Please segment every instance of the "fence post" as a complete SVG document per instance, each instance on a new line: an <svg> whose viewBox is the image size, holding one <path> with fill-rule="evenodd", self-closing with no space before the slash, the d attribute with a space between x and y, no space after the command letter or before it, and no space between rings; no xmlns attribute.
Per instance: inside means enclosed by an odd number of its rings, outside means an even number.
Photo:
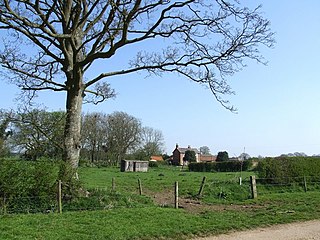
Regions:
<svg viewBox="0 0 320 240"><path fill-rule="evenodd" d="M257 197L257 191L256 184L256 180L255 176L250 176L251 190L252 199L256 199Z"/></svg>
<svg viewBox="0 0 320 240"><path fill-rule="evenodd" d="M60 179L58 182L58 210L61 215L62 212L62 182Z"/></svg>
<svg viewBox="0 0 320 240"><path fill-rule="evenodd" d="M138 180L139 192L139 194L142 195L142 187L140 177Z"/></svg>
<svg viewBox="0 0 320 240"><path fill-rule="evenodd" d="M202 195L203 191L206 179L206 177L204 176L199 190L198 195L200 198Z"/></svg>
<svg viewBox="0 0 320 240"><path fill-rule="evenodd" d="M304 191L307 192L307 185L306 176L304 176Z"/></svg>
<svg viewBox="0 0 320 240"><path fill-rule="evenodd" d="M179 206L178 196L179 198L178 193L178 181L176 181L175 184L175 188L174 192L175 196L175 201L174 202L176 210L177 208L178 210Z"/></svg>
<svg viewBox="0 0 320 240"><path fill-rule="evenodd" d="M115 191L115 178L113 176L112 181L112 191Z"/></svg>

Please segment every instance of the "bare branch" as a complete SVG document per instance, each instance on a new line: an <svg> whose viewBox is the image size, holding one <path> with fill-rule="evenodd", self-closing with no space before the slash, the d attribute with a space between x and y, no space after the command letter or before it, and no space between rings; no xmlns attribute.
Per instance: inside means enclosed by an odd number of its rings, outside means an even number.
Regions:
<svg viewBox="0 0 320 240"><path fill-rule="evenodd" d="M115 92L102 91L101 84L95 85L105 78L141 71L160 76L167 72L172 73L177 73L193 81L205 85L210 89L217 101L230 110L228 106L228 101L223 100L223 95L234 94L227 82L227 78L242 69L250 59L265 64L267 63L260 54L258 48L263 45L271 48L274 42L273 35L270 29L270 22L264 18L260 12L260 6L252 10L242 6L238 1L208 0L167 1L159 0L134 0L126 1L120 0L74 1L70 0L64 1L37 0L19 1L4 0L0 5L0 29L9 29L17 35L10 35L17 39L22 39L29 42L38 53L35 58L30 57L21 61L9 56L5 50L1 52L1 62L3 66L15 75L15 80L20 78L19 84L28 90L80 91L93 95L93 102L100 102L113 96ZM137 49L135 58L128 62L128 67L124 63L121 68L103 72L85 82L85 73L99 59L112 59L118 50L128 47ZM147 40L160 46L154 51L140 51L145 46L137 44Z"/></svg>

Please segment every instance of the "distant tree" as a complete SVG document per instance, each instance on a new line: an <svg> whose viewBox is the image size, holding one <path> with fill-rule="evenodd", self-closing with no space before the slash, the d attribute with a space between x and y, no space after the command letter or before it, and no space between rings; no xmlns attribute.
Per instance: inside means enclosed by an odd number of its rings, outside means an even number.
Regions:
<svg viewBox="0 0 320 240"><path fill-rule="evenodd" d="M12 113L7 111L1 110L0 113L0 157L2 157L8 155L10 151L8 146L7 144L7 140L8 138L12 133L8 128L10 124L10 121Z"/></svg>
<svg viewBox="0 0 320 240"><path fill-rule="evenodd" d="M216 160L217 162L228 161L229 159L228 153L225 151L221 151L223 152L218 152L217 158Z"/></svg>
<svg viewBox="0 0 320 240"><path fill-rule="evenodd" d="M248 160L250 157L250 155L246 153L242 153L238 158L243 161L246 160Z"/></svg>
<svg viewBox="0 0 320 240"><path fill-rule="evenodd" d="M306 154L302 152L294 152L296 153L281 154L280 157L307 157L307 154Z"/></svg>
<svg viewBox="0 0 320 240"><path fill-rule="evenodd" d="M10 139L10 143L11 147L23 153L26 158L33 160L35 160L39 157L45 156L52 158L61 158L63 153L63 135L66 116L64 112L47 112L43 110L33 109L34 110L15 113L11 118L12 126L12 136Z"/></svg>
<svg viewBox="0 0 320 240"><path fill-rule="evenodd" d="M142 136L141 143L141 150L146 153L144 154L149 157L148 158L153 155L160 155L163 153L164 139L162 132L159 130L154 129L150 127L143 127L142 130L141 138Z"/></svg>
<svg viewBox="0 0 320 240"><path fill-rule="evenodd" d="M120 162L124 157L127 153L131 152L137 149L141 142L142 127L141 121L134 117L124 112L115 112L107 116L107 135L106 150L108 154L110 162L113 164L121 163Z"/></svg>
<svg viewBox="0 0 320 240"><path fill-rule="evenodd" d="M204 146L200 147L200 153L203 155L209 155L210 154L210 150L208 146Z"/></svg>
<svg viewBox="0 0 320 240"><path fill-rule="evenodd" d="M107 115L102 113L89 113L84 115L83 116L81 138L82 145L81 156L83 156L87 152L92 163L97 160L102 160L101 158L104 153L104 148L107 142Z"/></svg>
<svg viewBox="0 0 320 240"><path fill-rule="evenodd" d="M296 152L295 151L294 156L301 157L308 157L306 156L308 155L303 152Z"/></svg>
<svg viewBox="0 0 320 240"><path fill-rule="evenodd" d="M35 109L30 110L25 110L22 112L15 112L11 111L9 115L7 115L6 124L2 121L2 130L4 125L8 126L10 122L10 130L5 131L5 135L10 137L7 141L7 147L16 152L19 151L24 153L28 158L33 159L42 156L52 157L61 156L62 152L62 147L61 142L63 138L63 131L65 116L64 112L47 112L43 110Z"/></svg>
<svg viewBox="0 0 320 240"><path fill-rule="evenodd" d="M183 158L183 161L188 162L196 162L196 154L195 152L191 150L187 150L186 152L185 150L185 154Z"/></svg>
<svg viewBox="0 0 320 240"><path fill-rule="evenodd" d="M259 46L271 47L274 41L269 22L262 15L259 7L251 9L241 5L240 1L206 0L171 1L149 0L144 1L68 0L63 1L41 0L25 0L21 1L1 0L0 5L0 30L9 34L3 38L0 53L0 62L4 70L4 76L29 93L32 98L40 90L66 92L66 120L64 136L64 159L71 168L63 172L74 176L78 165L81 143L81 112L83 100L97 103L114 96L114 92L104 79L144 71L148 74L162 75L164 72L177 73L192 81L208 86L216 100L231 111L235 110L222 96L233 93L226 81L228 77L242 69L246 64L247 59L264 62L259 53ZM113 63L119 52L133 49L137 56L115 68ZM94 69L98 65L103 66L101 72L92 71L89 75L89 69ZM138 43L154 44L155 48L146 48L144 44Z"/></svg>

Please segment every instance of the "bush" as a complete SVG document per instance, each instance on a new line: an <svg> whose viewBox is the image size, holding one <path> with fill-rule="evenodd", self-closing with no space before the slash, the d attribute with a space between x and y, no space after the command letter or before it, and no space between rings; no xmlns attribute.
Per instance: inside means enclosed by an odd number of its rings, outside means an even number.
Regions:
<svg viewBox="0 0 320 240"><path fill-rule="evenodd" d="M294 182L301 181L301 177L308 176L311 180L311 181L315 180L319 181L320 163L320 157L280 157L278 158L267 158L259 162L257 168L259 178L263 178L265 181L275 183L289 183Z"/></svg>
<svg viewBox="0 0 320 240"><path fill-rule="evenodd" d="M159 167L158 162L154 161L149 161L149 165L148 163L149 167L158 167L158 165Z"/></svg>
<svg viewBox="0 0 320 240"><path fill-rule="evenodd" d="M0 159L0 197L2 201L0 203L0 211L15 212L36 212L46 210L51 210L55 204L56 184L58 177L59 168L57 164L47 161L35 162L11 160L7 159Z"/></svg>

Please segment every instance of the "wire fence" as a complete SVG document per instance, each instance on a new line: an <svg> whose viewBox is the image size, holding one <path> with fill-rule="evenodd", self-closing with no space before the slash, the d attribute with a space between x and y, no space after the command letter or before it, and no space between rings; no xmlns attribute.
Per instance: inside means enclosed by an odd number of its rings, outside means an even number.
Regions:
<svg viewBox="0 0 320 240"><path fill-rule="evenodd" d="M308 176L302 176L298 177L293 177L271 178L273 179L267 178L258 178L257 181L257 187L259 195L269 194L274 193L283 193L300 192L315 191L319 191L320 189L320 177Z"/></svg>
<svg viewBox="0 0 320 240"><path fill-rule="evenodd" d="M219 200L240 201L258 196L270 194L316 191L320 191L320 178L316 178L312 176L302 176L304 177L286 178L277 178L269 179L265 178L239 177L234 177L227 180L222 180L204 177L200 179L192 186L186 181L167 183L162 184L158 182L147 181L145 182L138 178L135 184L123 184L121 181L117 182L117 178L112 178L110 182L87 190L81 188L81 193L74 197L70 197L63 192L63 183L57 181L57 191L55 195L41 196L16 196L12 197L0 196L0 214L33 213L61 213L64 211L79 211L106 210L118 208L138 208L155 206L170 207L179 207L179 203L180 199L198 199L210 202L218 202ZM257 195L255 196L253 192L253 185L255 185ZM159 185L154 191L155 184Z"/></svg>

